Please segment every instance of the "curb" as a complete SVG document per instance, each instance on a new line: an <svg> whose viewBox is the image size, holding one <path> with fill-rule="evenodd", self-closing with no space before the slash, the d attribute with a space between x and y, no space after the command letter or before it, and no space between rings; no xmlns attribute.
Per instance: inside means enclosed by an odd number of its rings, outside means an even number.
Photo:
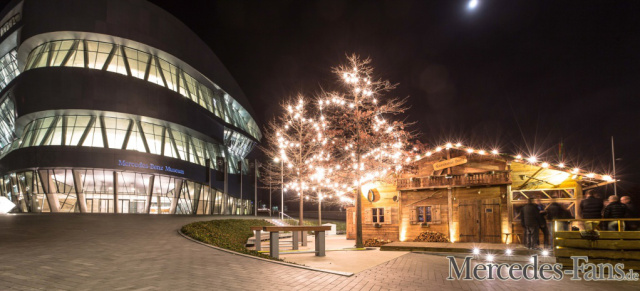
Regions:
<svg viewBox="0 0 640 291"><path fill-rule="evenodd" d="M294 264L262 258L246 254L239 253L234 251L218 247L201 242L194 239L182 233L180 229L176 231L183 237L191 241L207 247L211 248L236 255L254 259L277 264L303 269L320 272L343 276L350 277L354 275L354 273L336 271L320 269L317 269L306 266Z"/></svg>

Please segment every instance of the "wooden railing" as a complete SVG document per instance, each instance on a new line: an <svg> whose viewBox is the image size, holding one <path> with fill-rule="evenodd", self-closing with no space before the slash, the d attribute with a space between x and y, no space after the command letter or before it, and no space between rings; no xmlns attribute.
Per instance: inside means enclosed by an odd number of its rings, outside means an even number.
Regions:
<svg viewBox="0 0 640 291"><path fill-rule="evenodd" d="M436 188L449 187L462 187L478 185L488 185L511 184L510 171L489 171L491 172L475 173L470 173L458 175L446 175L422 177L402 178L397 180L397 187L399 190L408 189Z"/></svg>
<svg viewBox="0 0 640 291"><path fill-rule="evenodd" d="M588 257L589 263L610 263L614 265L618 263L624 263L624 269L640 270L640 219L621 218L617 219L565 219L553 220L554 254L558 263L562 263L564 268L572 268L574 262L571 256L581 256Z"/></svg>

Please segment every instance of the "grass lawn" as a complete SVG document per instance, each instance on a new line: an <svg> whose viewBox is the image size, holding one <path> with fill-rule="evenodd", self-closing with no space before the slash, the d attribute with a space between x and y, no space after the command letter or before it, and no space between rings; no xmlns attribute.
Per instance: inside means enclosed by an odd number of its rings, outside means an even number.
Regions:
<svg viewBox="0 0 640 291"><path fill-rule="evenodd" d="M219 247L242 253L248 254L270 259L275 259L267 255L259 253L253 250L248 250L245 245L248 239L254 235L250 228L252 226L272 226L266 221L261 219L243 220L227 219L225 220L217 220L196 222L186 225L181 228L182 233L196 240Z"/></svg>

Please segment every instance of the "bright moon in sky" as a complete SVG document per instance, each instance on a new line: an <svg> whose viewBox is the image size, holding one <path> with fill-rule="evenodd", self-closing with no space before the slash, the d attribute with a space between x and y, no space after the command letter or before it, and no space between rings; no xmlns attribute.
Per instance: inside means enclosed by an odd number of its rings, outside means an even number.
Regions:
<svg viewBox="0 0 640 291"><path fill-rule="evenodd" d="M470 0L468 4L468 9L474 10L472 9L474 9L478 6L479 2L478 0Z"/></svg>

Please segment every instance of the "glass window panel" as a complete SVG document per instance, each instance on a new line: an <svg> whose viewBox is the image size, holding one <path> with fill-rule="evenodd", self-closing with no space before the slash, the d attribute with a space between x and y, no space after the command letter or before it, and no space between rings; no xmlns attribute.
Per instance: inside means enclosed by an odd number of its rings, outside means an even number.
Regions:
<svg viewBox="0 0 640 291"><path fill-rule="evenodd" d="M148 62L150 58L149 54L136 50L128 48L125 48L125 52L128 61L132 76L137 78L144 79Z"/></svg>
<svg viewBox="0 0 640 291"><path fill-rule="evenodd" d="M157 84L164 87L165 85L163 81L161 73L161 69L156 66L156 62L152 60L150 66L148 80L149 82Z"/></svg>
<svg viewBox="0 0 640 291"><path fill-rule="evenodd" d="M164 156L168 157L177 158L178 158L177 154L174 149L171 138L170 137L168 133L169 129L167 127L164 142Z"/></svg>
<svg viewBox="0 0 640 291"><path fill-rule="evenodd" d="M56 42L57 44L55 50L52 50L52 62L51 66L61 66L65 58L71 49L73 45L74 41L72 40L67 40L63 41Z"/></svg>
<svg viewBox="0 0 640 291"><path fill-rule="evenodd" d="M44 145L61 145L62 143L63 125L62 118L61 116L58 120L54 129L51 133L49 139Z"/></svg>
<svg viewBox="0 0 640 291"><path fill-rule="evenodd" d="M60 205L60 212L79 212L76 208L76 204L77 200L72 171L63 169L57 169L50 172L52 182L58 191L56 195L59 201Z"/></svg>
<svg viewBox="0 0 640 291"><path fill-rule="evenodd" d="M3 148L11 143L16 137L15 132L15 108L13 103L10 98L5 98L0 104L0 148Z"/></svg>
<svg viewBox="0 0 640 291"><path fill-rule="evenodd" d="M43 119L38 128L36 128L34 134L35 136L33 141L32 142L33 145L38 146L41 144L46 134L46 133L50 126L52 126L52 122L54 121L55 117L48 117Z"/></svg>
<svg viewBox="0 0 640 291"><path fill-rule="evenodd" d="M91 116L67 116L67 125L66 140L65 144L72 146L77 146L91 119Z"/></svg>
<svg viewBox="0 0 640 291"><path fill-rule="evenodd" d="M134 122L129 138L126 149L128 150L132 150L142 152L146 152L142 135L143 134L138 131L137 121L132 121Z"/></svg>
<svg viewBox="0 0 640 291"><path fill-rule="evenodd" d="M43 48L38 55L34 61L32 68L36 68L45 67L47 66L48 57L51 45L51 43L43 44Z"/></svg>
<svg viewBox="0 0 640 291"><path fill-rule="evenodd" d="M163 127L149 123L143 122L141 124L149 147L150 153L160 155L162 148L162 141Z"/></svg>
<svg viewBox="0 0 640 291"><path fill-rule="evenodd" d="M15 49L1 57L0 58L0 91L4 88L16 77L21 73L18 69L17 57L17 53Z"/></svg>
<svg viewBox="0 0 640 291"><path fill-rule="evenodd" d="M161 59L158 59L161 67L162 69L162 73L167 83L168 88L174 91L177 91L177 82L178 84L176 67Z"/></svg>
<svg viewBox="0 0 640 291"><path fill-rule="evenodd" d="M102 69L114 44L91 41L87 41L88 61L88 67L92 69Z"/></svg>
<svg viewBox="0 0 640 291"><path fill-rule="evenodd" d="M88 212L95 213L114 213L113 188L114 190L113 179L113 171L95 170L83 170L80 176L82 181L83 189L86 198L87 208Z"/></svg>
<svg viewBox="0 0 640 291"><path fill-rule="evenodd" d="M180 83L181 89L181 94L188 97L189 98L193 101L197 103L199 103L198 97L197 94L197 88L196 84L198 84L196 80L192 77L183 71L180 71L182 76L183 76L182 82ZM206 109L206 106L202 106L205 107Z"/></svg>
<svg viewBox="0 0 640 291"><path fill-rule="evenodd" d="M89 130L87 135L84 141L83 146L92 147L104 147L103 137L99 120L95 120L94 124L93 125Z"/></svg>
<svg viewBox="0 0 640 291"><path fill-rule="evenodd" d="M40 55L41 55L43 49L46 44L45 45L41 45L32 50L29 54L26 61L25 70L33 68L34 62L35 61L37 56Z"/></svg>
<svg viewBox="0 0 640 291"><path fill-rule="evenodd" d="M70 57L65 66L72 67L84 67L84 52L85 48L84 45L84 41L80 40L78 40L77 49L73 51Z"/></svg>
<svg viewBox="0 0 640 291"><path fill-rule="evenodd" d="M190 160L187 154L187 142L185 138L182 133L179 132L171 129L167 130L171 130L174 140L176 146L178 151L179 157L181 159L186 161Z"/></svg>
<svg viewBox="0 0 640 291"><path fill-rule="evenodd" d="M147 197L150 175L127 172L117 172L118 179L117 182L119 213L146 213L146 209Z"/></svg>
<svg viewBox="0 0 640 291"><path fill-rule="evenodd" d="M121 149L131 120L127 119L107 117L104 117L106 132L108 143L109 148L117 149Z"/></svg>
<svg viewBox="0 0 640 291"><path fill-rule="evenodd" d="M152 201L150 210L150 214L169 214L172 201L174 200L177 193L175 186L175 178L164 176L155 176L154 183L152 193Z"/></svg>
<svg viewBox="0 0 640 291"><path fill-rule="evenodd" d="M123 57L121 48L120 46L116 46L115 52L109 63L107 67L107 71L114 72L125 75L127 75L127 71L126 69L124 57Z"/></svg>

